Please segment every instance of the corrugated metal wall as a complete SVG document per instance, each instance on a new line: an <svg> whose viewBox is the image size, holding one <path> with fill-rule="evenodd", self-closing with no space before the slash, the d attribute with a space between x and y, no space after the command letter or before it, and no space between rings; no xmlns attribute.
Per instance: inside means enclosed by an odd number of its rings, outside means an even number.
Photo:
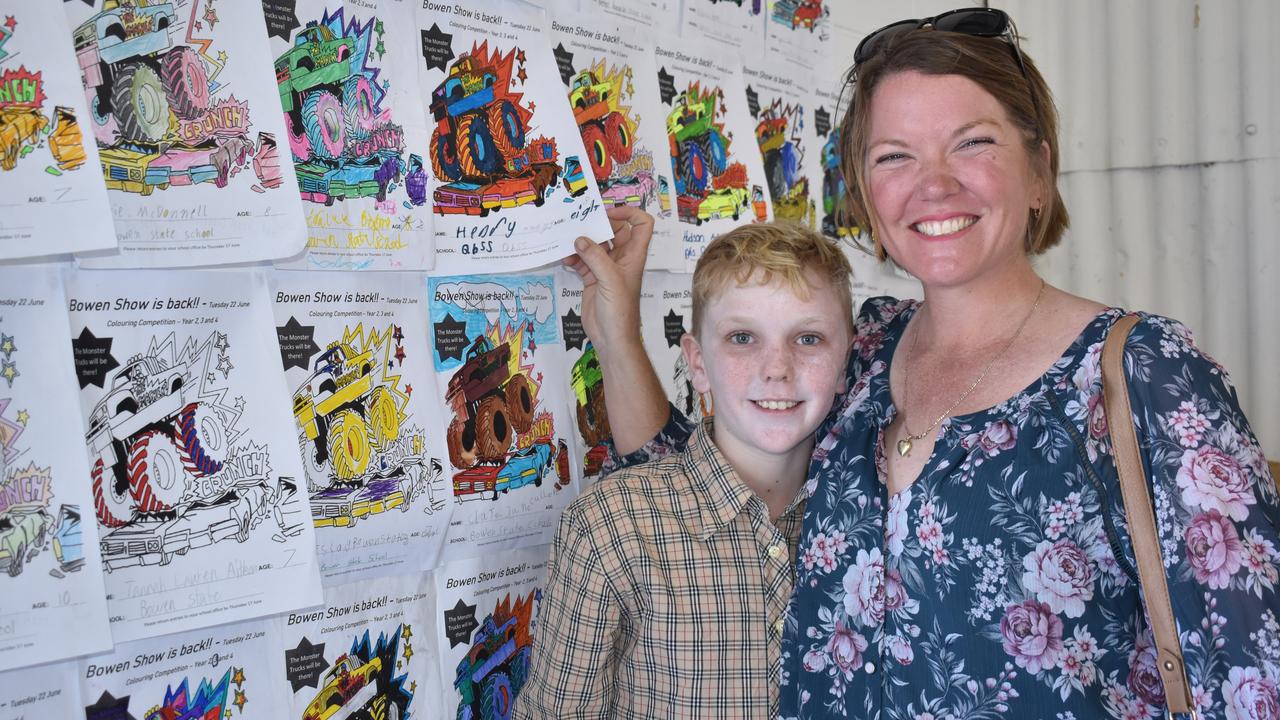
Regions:
<svg viewBox="0 0 1280 720"><path fill-rule="evenodd" d="M1064 244L1038 263L1049 282L1100 301L1177 317L1194 330L1200 346L1228 368L1268 457L1280 457L1280 149L1280 3L1275 0L1226 0L1197 3L1186 0L1013 0L999 5L1017 20L1025 51L1035 58L1055 92L1062 119L1063 173L1061 183L1074 223Z"/></svg>

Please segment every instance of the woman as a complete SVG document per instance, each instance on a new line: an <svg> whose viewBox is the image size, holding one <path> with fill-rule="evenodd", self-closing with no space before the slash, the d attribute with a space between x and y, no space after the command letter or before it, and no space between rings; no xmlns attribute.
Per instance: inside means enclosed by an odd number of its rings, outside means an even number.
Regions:
<svg viewBox="0 0 1280 720"><path fill-rule="evenodd" d="M889 26L864 40L855 53L853 108L841 126L853 217L871 229L877 249L921 280L924 302L875 298L862 307L849 371L851 388L819 435L782 656L782 717L1045 717L1155 717L1165 705L1154 649L1142 605L1101 403L1099 351L1112 324L1125 313L1045 285L1029 259L1059 241L1068 219L1057 189L1058 147L1053 98L1002 12L974 9ZM1280 498L1224 370L1193 346L1188 330L1173 320L1144 314L1128 340L1125 365L1194 702L1203 718L1280 717L1280 600L1277 595ZM621 233L611 259L599 247L580 248L594 316L586 319L605 369L612 425L619 448L642 458L684 441L689 423L673 414L655 440L645 443L667 416L639 349L634 292L644 233Z"/></svg>

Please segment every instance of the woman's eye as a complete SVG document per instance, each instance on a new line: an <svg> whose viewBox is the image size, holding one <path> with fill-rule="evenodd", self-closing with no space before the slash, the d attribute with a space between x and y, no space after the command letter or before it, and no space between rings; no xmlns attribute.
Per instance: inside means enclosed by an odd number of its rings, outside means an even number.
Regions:
<svg viewBox="0 0 1280 720"><path fill-rule="evenodd" d="M736 332L729 335L729 341L733 344L748 344L752 342L752 337L749 333L743 332Z"/></svg>
<svg viewBox="0 0 1280 720"><path fill-rule="evenodd" d="M904 159L908 156L904 153L887 153L876 158L874 163L878 165Z"/></svg>
<svg viewBox="0 0 1280 720"><path fill-rule="evenodd" d="M985 145L994 144L994 139L989 137L978 137L966 139L962 142L961 147L964 148L973 147L981 145Z"/></svg>

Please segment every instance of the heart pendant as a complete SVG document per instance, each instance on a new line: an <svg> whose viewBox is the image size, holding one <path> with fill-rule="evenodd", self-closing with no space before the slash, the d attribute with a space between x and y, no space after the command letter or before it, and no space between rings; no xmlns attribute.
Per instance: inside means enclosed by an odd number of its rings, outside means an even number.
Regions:
<svg viewBox="0 0 1280 720"><path fill-rule="evenodd" d="M900 456L907 456L912 448L912 441L909 439L904 439L897 442L897 449Z"/></svg>

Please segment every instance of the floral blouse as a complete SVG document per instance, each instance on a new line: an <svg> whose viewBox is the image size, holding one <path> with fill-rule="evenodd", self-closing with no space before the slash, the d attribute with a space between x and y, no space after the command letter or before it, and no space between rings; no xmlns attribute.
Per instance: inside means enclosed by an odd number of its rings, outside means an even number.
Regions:
<svg viewBox="0 0 1280 720"><path fill-rule="evenodd" d="M933 454L915 483L889 498L883 479L882 433L896 415L889 391L889 362L917 303L876 297L862 307L849 371L852 389L838 400L820 434L807 486L810 493L784 641L781 718L1054 718L1058 720L1163 717L1164 698L1151 636L1139 601L1138 582L1101 399L1100 350L1121 309L1101 312L1043 377L1001 405L942 422ZM1224 370L1195 347L1188 330L1176 321L1145 314L1128 339L1125 361L1139 440L1149 474L1172 602L1199 716L1235 720L1280 717L1280 598L1277 594L1280 536L1280 496ZM676 414L661 434L627 463L682 445L692 426Z"/></svg>

